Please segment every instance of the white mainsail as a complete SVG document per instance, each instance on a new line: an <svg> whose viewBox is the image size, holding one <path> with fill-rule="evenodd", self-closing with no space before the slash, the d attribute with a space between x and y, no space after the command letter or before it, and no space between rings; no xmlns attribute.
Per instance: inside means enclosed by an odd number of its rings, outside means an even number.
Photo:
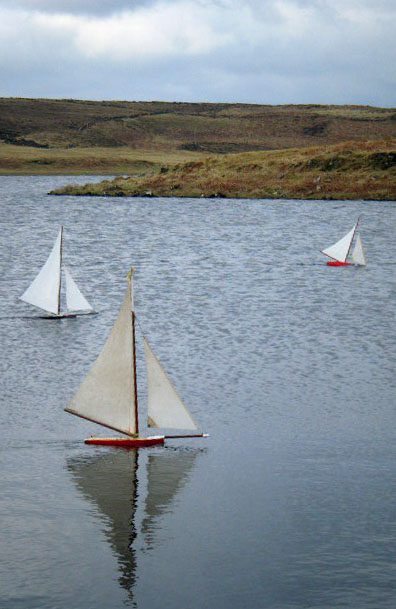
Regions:
<svg viewBox="0 0 396 609"><path fill-rule="evenodd" d="M62 227L58 235L52 250L46 262L34 280L20 298L22 300L27 303L38 307L48 312L55 314L59 313L60 284L61 268Z"/></svg>
<svg viewBox="0 0 396 609"><path fill-rule="evenodd" d="M131 285L129 281L117 319L101 352L65 410L82 417L129 435L135 435L137 428L137 424L134 407L135 395L135 377L132 332L132 302Z"/></svg>
<svg viewBox="0 0 396 609"><path fill-rule="evenodd" d="M356 239L354 248L351 257L354 264L364 266L366 265L366 263L362 242L360 232L358 232Z"/></svg>
<svg viewBox="0 0 396 609"><path fill-rule="evenodd" d="M92 307L83 295L76 284L71 275L67 267L64 267L64 271L66 280L66 303L68 311L93 311Z"/></svg>
<svg viewBox="0 0 396 609"><path fill-rule="evenodd" d="M148 426L155 427L170 428L192 430L197 430L198 428L167 375L145 337L143 337L146 363L148 403L147 407L148 415Z"/></svg>
<svg viewBox="0 0 396 609"><path fill-rule="evenodd" d="M358 219L354 226L344 237L334 244L325 249L321 250L323 254L327 255L329 257L339 261L345 262L348 255L353 238L358 225L359 220Z"/></svg>

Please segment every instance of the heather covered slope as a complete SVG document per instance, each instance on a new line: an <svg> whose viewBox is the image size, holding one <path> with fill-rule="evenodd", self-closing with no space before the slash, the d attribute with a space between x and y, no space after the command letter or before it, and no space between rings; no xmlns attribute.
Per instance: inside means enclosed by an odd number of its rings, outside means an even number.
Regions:
<svg viewBox="0 0 396 609"><path fill-rule="evenodd" d="M59 189L51 194L71 194L117 196L166 196L205 197L290 198L390 200L396 200L396 138L381 141L363 142L348 142L331 146L243 153L209 157L202 160L171 166L163 165L156 174L139 178L117 178L111 181Z"/></svg>
<svg viewBox="0 0 396 609"><path fill-rule="evenodd" d="M396 136L396 108L380 108L365 106L287 105L276 106L253 104L238 104L101 101L0 98L0 143L46 149L91 148L109 148L126 147L137 150L177 150L200 151L211 154L288 148L337 143L343 141L377 140Z"/></svg>

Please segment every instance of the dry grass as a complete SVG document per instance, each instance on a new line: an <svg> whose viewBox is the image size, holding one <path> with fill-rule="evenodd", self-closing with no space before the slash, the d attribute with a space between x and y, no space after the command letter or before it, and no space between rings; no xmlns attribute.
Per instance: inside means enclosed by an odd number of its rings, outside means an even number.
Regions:
<svg viewBox="0 0 396 609"><path fill-rule="evenodd" d="M149 176L138 178L117 178L111 181L80 187L68 187L54 192L57 194L96 194L118 196L163 196L210 197L221 196L232 197L261 198L370 199L396 200L396 138L374 142L350 142L331 146L217 156L167 167Z"/></svg>

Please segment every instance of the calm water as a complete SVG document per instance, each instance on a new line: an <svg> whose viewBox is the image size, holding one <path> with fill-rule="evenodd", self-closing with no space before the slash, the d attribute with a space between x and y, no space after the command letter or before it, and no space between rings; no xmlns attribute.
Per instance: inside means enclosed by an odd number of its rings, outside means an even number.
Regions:
<svg viewBox="0 0 396 609"><path fill-rule="evenodd" d="M396 203L356 202L58 198L45 195L54 186L79 180L74 177L0 177L1 269L0 331L2 384L0 418L0 607L7 609L104 609L123 607L145 609L304 609L308 608L395 609L396 562L396 410L395 405ZM169 441L167 447L125 451L84 446L83 438L102 429L62 411L99 351L117 313L130 264L135 266L135 302L140 323L195 419L212 436L206 440ZM35 311L18 299L48 255L61 224L65 226L64 259L83 292L101 314L91 317L54 321L39 320ZM337 240L351 228L359 213L368 268L328 268L318 250ZM145 403L144 370L139 346L140 399Z"/></svg>

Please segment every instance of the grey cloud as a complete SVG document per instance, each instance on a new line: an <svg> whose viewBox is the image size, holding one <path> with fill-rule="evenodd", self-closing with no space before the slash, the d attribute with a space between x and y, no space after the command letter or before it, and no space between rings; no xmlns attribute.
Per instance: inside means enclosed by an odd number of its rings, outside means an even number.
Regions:
<svg viewBox="0 0 396 609"><path fill-rule="evenodd" d="M80 57L63 57L50 66L43 64L35 71L22 66L18 72L11 66L0 70L0 82L8 82L7 95L30 97L145 100L235 102L279 104L286 103L322 103L386 105L393 105L395 82L377 74L377 67L375 62L358 66L350 62L348 66L321 63L321 59L308 58L309 50L300 49L292 62L290 54L280 56L275 52L263 61L251 51L238 58L238 48L230 52L218 52L205 62L198 58L180 58L170 61L161 60L153 61L149 68L132 64L122 67L101 62L81 61Z"/></svg>
<svg viewBox="0 0 396 609"><path fill-rule="evenodd" d="M38 11L50 14L60 13L99 16L108 15L125 11L133 11L141 7L154 5L160 2L164 4L172 4L174 0L48 0L0 0L0 7L11 9L21 9L27 11ZM278 13L278 7L274 0L219 0L190 0L191 4L210 8L215 6L231 9L245 7L255 11L258 16L266 16L273 20ZM338 6L352 10L373 10L373 0L350 0L347 4L338 0L293 0L292 4L297 8L310 9L327 16L336 15ZM376 14L387 13L396 13L396 4L394 0L376 0L375 7Z"/></svg>
<svg viewBox="0 0 396 609"><path fill-rule="evenodd" d="M274 0L247 0L243 3L236 0L189 0L183 7L187 12L191 3L200 6L226 8L212 13L208 36L230 35L224 44L189 56L183 51L168 56L160 46L161 54L138 57L133 54L119 58L109 51L96 58L82 53L67 32L38 29L30 43L27 35L33 26L30 20L20 36L17 21L15 38L3 46L4 59L0 61L0 95L7 96L84 98L89 99L109 99L191 101L278 103L349 103L394 106L396 47L394 36L396 21L396 3L392 0L378 0L373 18L354 22L353 17L344 17L343 7L362 16L357 9L373 11L373 3L368 0L350 0L347 4L342 0L294 0L294 6L310 8L308 25L300 33L292 12L286 27L282 24L283 18ZM111 14L117 9L143 6L144 2L112 2L108 0L85 2L84 13ZM53 3L48 0L13 0L26 8L51 6L53 10ZM57 12L78 10L77 3L73 0L55 2ZM172 0L161 0L162 4L172 5ZM0 0L0 7L6 5L5 0ZM41 43L34 49L37 39ZM146 5L155 3L147 0Z"/></svg>
<svg viewBox="0 0 396 609"><path fill-rule="evenodd" d="M126 10L133 10L139 7L153 4L156 0L55 0L0 0L0 7L12 9L22 9L28 11L38 11L50 14L62 13L98 16L106 15L120 12Z"/></svg>

